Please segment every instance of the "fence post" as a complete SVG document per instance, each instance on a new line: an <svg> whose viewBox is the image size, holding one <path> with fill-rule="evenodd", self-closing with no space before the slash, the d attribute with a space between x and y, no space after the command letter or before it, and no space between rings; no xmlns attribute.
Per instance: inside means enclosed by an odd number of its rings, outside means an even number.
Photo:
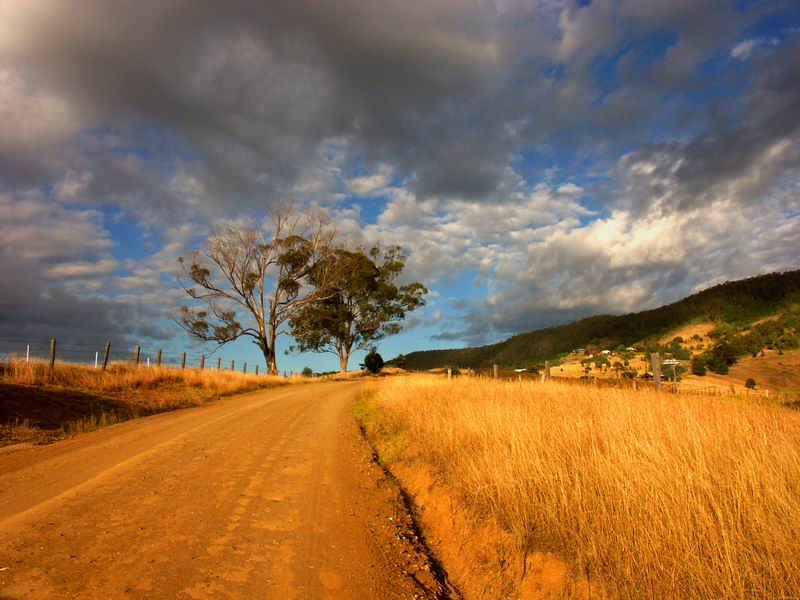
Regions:
<svg viewBox="0 0 800 600"><path fill-rule="evenodd" d="M258 363L255 367L255 375L257 376L259 373L259 367Z"/></svg>
<svg viewBox="0 0 800 600"><path fill-rule="evenodd" d="M181 369L185 369L186 361L186 352L183 352L182 354L182 358Z"/></svg>
<svg viewBox="0 0 800 600"><path fill-rule="evenodd" d="M26 364L29 363L30 351L30 347L29 343L26 347Z"/></svg>
<svg viewBox="0 0 800 600"><path fill-rule="evenodd" d="M159 348L157 351L157 355L156 360L158 368L159 367L161 367L162 355L162 349Z"/></svg>
<svg viewBox="0 0 800 600"><path fill-rule="evenodd" d="M494 364L493 367L493 377L494 379L498 379L498 376L499 368L497 364Z"/></svg>
<svg viewBox="0 0 800 600"><path fill-rule="evenodd" d="M247 374L247 362L245 361L243 365L243 373Z"/></svg>
<svg viewBox="0 0 800 600"><path fill-rule="evenodd" d="M110 342L106 342L104 352L103 371L106 371L108 363L111 345Z"/></svg>
<svg viewBox="0 0 800 600"><path fill-rule="evenodd" d="M99 356L99 354L96 350L95 354L94 369L98 368Z"/></svg>
<svg viewBox="0 0 800 600"><path fill-rule="evenodd" d="M653 378L655 390L657 392L661 391L661 369L660 354L657 352L651 354L651 361Z"/></svg>
<svg viewBox="0 0 800 600"><path fill-rule="evenodd" d="M140 353L141 349L140 345L137 345L135 349L135 365L139 367L140 361Z"/></svg>
<svg viewBox="0 0 800 600"><path fill-rule="evenodd" d="M231 361L231 369L229 370L234 371L235 369L235 361L233 358Z"/></svg>
<svg viewBox="0 0 800 600"><path fill-rule="evenodd" d="M56 338L51 338L50 347L50 356L49 369L52 374L54 368L56 353Z"/></svg>
<svg viewBox="0 0 800 600"><path fill-rule="evenodd" d="M217 370L220 370L221 368L221 357L218 357Z"/></svg>
<svg viewBox="0 0 800 600"><path fill-rule="evenodd" d="M205 355L201 355L200 358L200 370L204 370L205 359Z"/></svg>

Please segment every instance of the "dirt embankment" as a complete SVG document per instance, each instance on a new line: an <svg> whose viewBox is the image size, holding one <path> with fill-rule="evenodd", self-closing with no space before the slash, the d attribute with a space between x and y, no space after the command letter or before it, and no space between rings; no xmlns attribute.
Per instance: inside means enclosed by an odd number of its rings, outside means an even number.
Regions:
<svg viewBox="0 0 800 600"><path fill-rule="evenodd" d="M599 583L571 573L569 564L552 552L540 551L525 554L518 549L510 535L491 517L476 522L446 484L435 476L425 464L409 458L392 464L391 471L413 500L416 512L428 544L446 569L451 582L465 600L494 599L553 600L565 598L582 600L605 598Z"/></svg>
<svg viewBox="0 0 800 600"><path fill-rule="evenodd" d="M600 584L576 573L569 563L551 551L524 552L494 518L487 516L477 519L440 474L435 473L428 463L418 458L418 453L405 437L387 434L379 425L368 393L357 403L357 411L364 430L385 470L397 480L407 496L418 527L432 555L446 572L447 583L453 588L451 596L471 600L510 599L543 600L567 599L585 600L606 598L606 594Z"/></svg>

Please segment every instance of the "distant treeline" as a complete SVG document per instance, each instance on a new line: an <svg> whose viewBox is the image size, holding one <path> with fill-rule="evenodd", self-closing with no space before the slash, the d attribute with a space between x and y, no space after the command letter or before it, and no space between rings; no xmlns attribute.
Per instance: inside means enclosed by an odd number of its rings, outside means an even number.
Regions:
<svg viewBox="0 0 800 600"><path fill-rule="evenodd" d="M470 368L483 368L495 364L510 368L531 367L575 349L590 346L612 349L620 345L629 346L656 338L682 325L695 321L710 321L740 327L800 301L800 270L781 273L773 273L721 284L660 308L618 316L598 315L564 325L516 335L500 343L470 348L421 351L398 357L407 370L424 370L451 365Z"/></svg>

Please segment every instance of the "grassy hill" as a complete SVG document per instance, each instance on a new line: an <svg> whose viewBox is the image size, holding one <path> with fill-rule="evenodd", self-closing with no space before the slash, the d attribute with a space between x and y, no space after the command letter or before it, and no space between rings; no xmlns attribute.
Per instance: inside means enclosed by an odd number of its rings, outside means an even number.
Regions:
<svg viewBox="0 0 800 600"><path fill-rule="evenodd" d="M628 346L649 341L655 342L666 333L693 321L708 321L740 328L794 305L800 304L800 270L781 273L772 273L718 285L671 304L650 310L618 316L610 315L598 315L560 326L519 334L497 344L459 349L434 350L414 352L405 356L405 368L412 370L424 370L450 365L469 368L481 368L496 364L506 367L529 367L579 347L596 346L604 348L614 348L620 345Z"/></svg>

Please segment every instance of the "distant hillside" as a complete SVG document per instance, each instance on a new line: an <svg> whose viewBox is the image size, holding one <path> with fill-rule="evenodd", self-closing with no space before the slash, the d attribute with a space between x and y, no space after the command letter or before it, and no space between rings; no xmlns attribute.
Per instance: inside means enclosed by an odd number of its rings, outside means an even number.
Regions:
<svg viewBox="0 0 800 600"><path fill-rule="evenodd" d="M626 346L657 338L675 328L695 320L744 325L769 315L790 304L800 302L800 270L781 273L773 273L718 285L671 304L655 309L618 316L608 315L594 316L564 325L516 335L497 344L459 349L435 350L414 352L405 356L405 368L413 370L424 370L450 365L471 368L487 367L495 363L505 367L527 367L580 347L594 345L604 348L615 348L621 344Z"/></svg>

